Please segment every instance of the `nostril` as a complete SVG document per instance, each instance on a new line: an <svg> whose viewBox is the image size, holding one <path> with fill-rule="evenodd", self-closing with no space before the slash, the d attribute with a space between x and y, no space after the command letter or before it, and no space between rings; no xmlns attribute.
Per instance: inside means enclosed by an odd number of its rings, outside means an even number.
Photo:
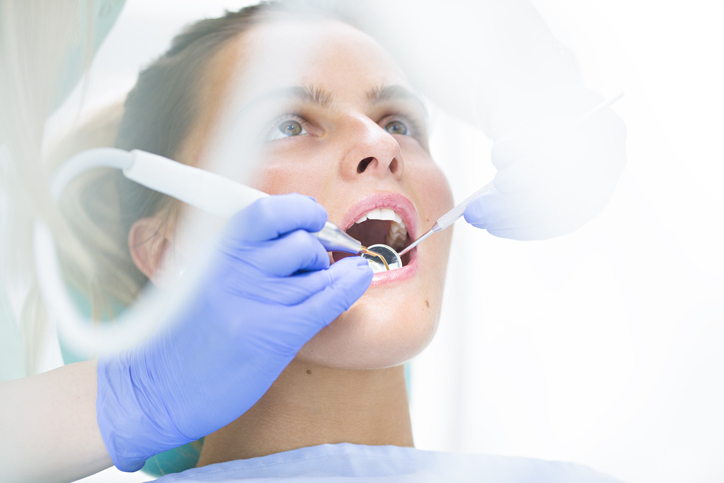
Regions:
<svg viewBox="0 0 724 483"><path fill-rule="evenodd" d="M363 173L366 169L368 166L374 159L373 157L368 157L364 159L358 164L357 171L359 173Z"/></svg>

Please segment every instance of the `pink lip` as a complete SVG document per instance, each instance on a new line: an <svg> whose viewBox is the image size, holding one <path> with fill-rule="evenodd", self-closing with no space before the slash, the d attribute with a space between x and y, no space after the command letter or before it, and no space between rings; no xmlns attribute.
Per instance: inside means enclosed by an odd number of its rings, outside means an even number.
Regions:
<svg viewBox="0 0 724 483"><path fill-rule="evenodd" d="M417 212L412 203L404 196L398 193L390 192L384 192L371 195L364 198L351 207L343 218L339 225L344 231L350 227L363 215L376 208L389 208L401 215L410 236L413 240L417 234Z"/></svg>
<svg viewBox="0 0 724 483"><path fill-rule="evenodd" d="M411 201L401 194L392 192L383 192L367 196L351 207L339 225L345 231L351 226L363 215L376 208L390 208L399 214L405 223L409 236L414 240L417 235L417 212ZM414 277L417 271L417 248L410 251L410 262L403 268L385 272L379 272L374 275L371 287L402 281Z"/></svg>
<svg viewBox="0 0 724 483"><path fill-rule="evenodd" d="M378 272L374 274L370 287L375 287L389 283L400 282L414 277L417 272L417 257L416 248L413 248L410 252L410 262L402 268L390 271Z"/></svg>

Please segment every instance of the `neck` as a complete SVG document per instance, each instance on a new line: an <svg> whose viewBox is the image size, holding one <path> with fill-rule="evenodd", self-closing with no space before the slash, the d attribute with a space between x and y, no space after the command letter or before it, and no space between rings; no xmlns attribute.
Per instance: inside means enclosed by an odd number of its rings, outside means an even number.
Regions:
<svg viewBox="0 0 724 483"><path fill-rule="evenodd" d="M333 369L308 363L294 359L264 396L247 412L229 425L206 437L198 466L239 459L247 459L320 444L344 442L369 445L413 446L412 436L403 366L377 370L347 370Z"/></svg>

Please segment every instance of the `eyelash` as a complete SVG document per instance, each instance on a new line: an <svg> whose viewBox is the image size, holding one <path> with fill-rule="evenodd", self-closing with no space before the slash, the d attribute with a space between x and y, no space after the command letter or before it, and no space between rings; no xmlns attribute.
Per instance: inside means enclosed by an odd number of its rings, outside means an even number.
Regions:
<svg viewBox="0 0 724 483"><path fill-rule="evenodd" d="M382 118L385 122L379 124L382 124L383 130L386 126L386 125L393 121L399 121L406 125L408 130L407 136L418 138L422 135L423 131L421 123L414 119L414 116L407 116L403 114L396 114L392 115L389 115Z"/></svg>
<svg viewBox="0 0 724 483"><path fill-rule="evenodd" d="M290 112L279 116L273 120L265 131L265 138L267 141L271 141L293 137L308 133L305 128L309 123L299 114L295 112ZM299 123L303 131L302 133L294 136L284 136L278 129L280 125L286 121L290 121L291 120Z"/></svg>
<svg viewBox="0 0 724 483"><path fill-rule="evenodd" d="M303 134L308 134L305 128L309 123L302 115L296 112L289 112L275 118L270 124L270 127L265 130L266 134L264 138L268 141L272 141L292 137L296 137ZM421 136L424 130L421 123L415 120L414 116L409 116L402 114L391 114L382 117L379 123L383 129L391 122L396 121L402 122L408 129L406 136L417 138ZM278 129L282 123L290 120L298 122L302 128L303 132L294 136L284 136Z"/></svg>

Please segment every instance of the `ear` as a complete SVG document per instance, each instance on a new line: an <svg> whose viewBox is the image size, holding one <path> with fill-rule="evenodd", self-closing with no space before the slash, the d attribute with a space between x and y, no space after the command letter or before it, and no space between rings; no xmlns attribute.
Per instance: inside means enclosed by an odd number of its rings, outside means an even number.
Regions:
<svg viewBox="0 0 724 483"><path fill-rule="evenodd" d="M174 247L173 230L164 229L162 216L155 216L141 219L135 222L129 231L128 244L131 256L137 268L156 286L163 287L167 278L167 272L171 269L165 261L166 252Z"/></svg>

